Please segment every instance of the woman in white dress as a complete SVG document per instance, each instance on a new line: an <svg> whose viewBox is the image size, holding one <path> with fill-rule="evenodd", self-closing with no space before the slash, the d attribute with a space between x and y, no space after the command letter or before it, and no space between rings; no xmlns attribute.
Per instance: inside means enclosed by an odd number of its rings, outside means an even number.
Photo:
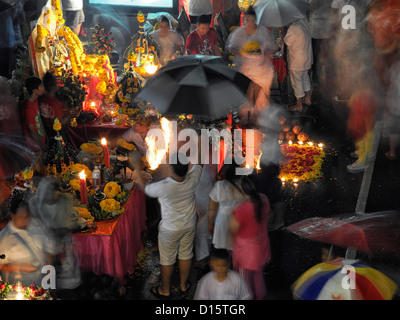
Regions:
<svg viewBox="0 0 400 320"><path fill-rule="evenodd" d="M236 169L234 165L225 164L221 170L222 180L216 181L210 194L210 201L208 213L209 229L209 233L213 235L212 243L215 248L222 249L232 250L232 236L229 230L229 225L233 211L237 205L244 201L244 195L239 186L239 180L235 173Z"/></svg>
<svg viewBox="0 0 400 320"><path fill-rule="evenodd" d="M238 71L242 73L261 89L255 96L253 105L257 109L265 109L269 104L270 89L273 79L274 69L271 60L273 54L277 48L270 31L266 28L256 24L256 14L251 7L245 12L245 26L238 28L231 33L228 39L226 47L234 56L234 62Z"/></svg>

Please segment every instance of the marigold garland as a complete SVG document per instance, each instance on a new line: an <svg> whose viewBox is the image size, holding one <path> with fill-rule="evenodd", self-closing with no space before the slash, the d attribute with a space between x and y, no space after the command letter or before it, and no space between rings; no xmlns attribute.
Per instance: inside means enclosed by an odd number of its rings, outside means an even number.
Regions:
<svg viewBox="0 0 400 320"><path fill-rule="evenodd" d="M83 207L73 207L73 209L78 215L79 216L85 219L95 220L94 219L94 217L93 217L88 209Z"/></svg>
<svg viewBox="0 0 400 320"><path fill-rule="evenodd" d="M120 202L119 202L114 199L106 199L100 202L100 206L102 210L108 213L112 213L115 212L119 214L122 213L124 211L121 212Z"/></svg>
<svg viewBox="0 0 400 320"><path fill-rule="evenodd" d="M137 150L134 144L129 143L123 139L121 138L117 140L117 146L119 146L128 150L131 151Z"/></svg>
<svg viewBox="0 0 400 320"><path fill-rule="evenodd" d="M121 191L121 186L115 182L111 181L106 184L104 188L104 193L105 193L107 198L110 199L112 199L116 197Z"/></svg>
<svg viewBox="0 0 400 320"><path fill-rule="evenodd" d="M93 155L97 155L101 153L103 151L102 148L98 147L96 144L92 143L84 143L80 146L81 150L82 150L88 153Z"/></svg>
<svg viewBox="0 0 400 320"><path fill-rule="evenodd" d="M325 153L323 150L317 147L309 145L286 144L282 144L281 149L283 156L279 178L284 178L287 180L299 179L305 181L311 181L317 178L321 177L321 169Z"/></svg>

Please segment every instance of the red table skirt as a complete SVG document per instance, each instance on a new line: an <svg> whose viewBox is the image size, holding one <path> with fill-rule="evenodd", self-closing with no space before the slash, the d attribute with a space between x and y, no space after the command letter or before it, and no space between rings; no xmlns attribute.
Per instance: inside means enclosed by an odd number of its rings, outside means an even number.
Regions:
<svg viewBox="0 0 400 320"><path fill-rule="evenodd" d="M106 274L117 277L122 285L126 281L125 276L133 273L136 265L136 254L143 248L142 235L146 228L146 219L145 196L142 191L135 190L125 205L125 211L119 218L108 221L97 221L97 228L93 231L87 233L75 234L73 236L74 243L79 265L82 271L91 271L98 275L102 274Z"/></svg>

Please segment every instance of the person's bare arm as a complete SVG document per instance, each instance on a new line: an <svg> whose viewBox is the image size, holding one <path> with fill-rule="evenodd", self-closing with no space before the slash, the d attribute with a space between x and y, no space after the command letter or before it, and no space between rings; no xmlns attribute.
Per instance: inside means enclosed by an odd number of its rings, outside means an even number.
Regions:
<svg viewBox="0 0 400 320"><path fill-rule="evenodd" d="M215 218L217 214L219 206L219 203L215 201L210 198L209 202L208 217L208 230L211 235L213 234L214 230Z"/></svg>

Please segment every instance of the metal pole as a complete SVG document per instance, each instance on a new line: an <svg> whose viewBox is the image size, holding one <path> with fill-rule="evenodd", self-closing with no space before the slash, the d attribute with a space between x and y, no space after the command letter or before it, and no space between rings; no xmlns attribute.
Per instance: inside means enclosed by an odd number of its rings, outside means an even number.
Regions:
<svg viewBox="0 0 400 320"><path fill-rule="evenodd" d="M367 157L367 168L365 169L358 198L355 211L356 214L364 214L367 201L375 163L377 151L383 126L383 120L380 119L376 121L374 128L374 132L372 149L370 153Z"/></svg>

